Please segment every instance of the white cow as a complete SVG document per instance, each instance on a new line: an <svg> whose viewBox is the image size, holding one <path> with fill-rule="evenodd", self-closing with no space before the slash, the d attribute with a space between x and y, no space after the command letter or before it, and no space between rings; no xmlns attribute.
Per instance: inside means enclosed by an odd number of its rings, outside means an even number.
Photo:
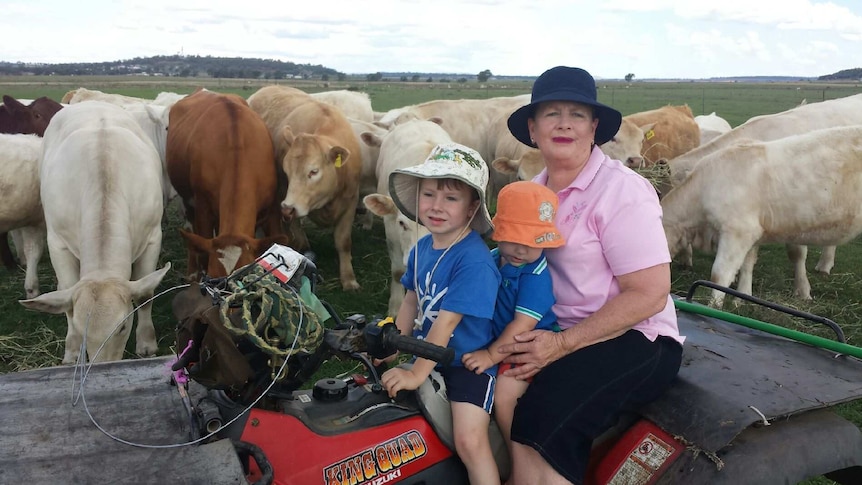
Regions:
<svg viewBox="0 0 862 485"><path fill-rule="evenodd" d="M731 125L724 119L718 116L715 112L712 112L708 115L699 115L694 118L700 130L700 144L702 145L712 140L712 139L725 133L732 129Z"/></svg>
<svg viewBox="0 0 862 485"><path fill-rule="evenodd" d="M377 123L381 126L390 128L397 123L413 117L423 120L440 120L441 124L453 141L475 149L486 160L494 160L499 137L493 135L495 125L503 117L507 119L512 112L530 102L530 94L516 96L478 99L437 100L390 110ZM487 196L492 200L502 187L512 179L510 175L491 170ZM405 118L404 113L411 115Z"/></svg>
<svg viewBox="0 0 862 485"><path fill-rule="evenodd" d="M404 296L404 289L399 280L406 270L406 260L410 249L416 242L418 238L428 233L424 227L406 217L396 208L389 195L389 176L395 169L421 164L436 145L453 141L448 133L439 125L431 121L423 120L413 120L396 126L380 141L380 155L377 170L378 185L377 193L366 196L363 200L367 208L373 213L383 218L391 269L392 280L390 284L389 314L393 316L397 314Z"/></svg>
<svg viewBox="0 0 862 485"><path fill-rule="evenodd" d="M333 91L327 91L310 94L316 99L339 108L346 117L370 123L374 121L374 116L369 95L367 93L347 90L337 90Z"/></svg>
<svg viewBox="0 0 862 485"><path fill-rule="evenodd" d="M92 90L82 87L67 92L62 98L61 103L66 104L75 104L86 101L100 101L121 106L137 104L145 104L153 101L147 99L110 93L106 93L96 90Z"/></svg>
<svg viewBox="0 0 862 485"><path fill-rule="evenodd" d="M132 328L131 314L134 301L142 302L150 298L171 264L156 272L161 245L162 231L161 165L155 148L129 113L114 105L94 101L70 105L54 117L45 133L40 168L40 192L44 210L49 251L58 282L58 290L20 302L29 308L52 313L66 313L68 325L63 363L73 363L78 360L83 342L90 361L120 360ZM153 355L157 350L150 303L139 308L136 335L136 352L141 355Z"/></svg>
<svg viewBox="0 0 862 485"><path fill-rule="evenodd" d="M710 234L718 246L710 280L728 287L739 271L738 291L751 294L751 269L756 261L758 244L781 243L792 245L833 245L844 244L862 232L862 125L825 129L772 141L731 146L705 157L683 182L662 198L663 222L672 256L689 243L695 235ZM795 266L796 280L795 293L802 298L810 298L810 288L804 264ZM713 291L713 304L721 306L723 293Z"/></svg>
<svg viewBox="0 0 862 485"><path fill-rule="evenodd" d="M20 260L26 261L26 270L24 287L27 299L39 296L38 263L44 251L45 241L45 228L39 192L39 160L42 149L42 138L34 134L0 134L0 186L5 187L0 193L0 233L11 232Z"/></svg>
<svg viewBox="0 0 862 485"><path fill-rule="evenodd" d="M160 158L162 169L162 183L163 204L165 208L178 194L171 184L167 171L166 156L166 146L170 107L156 104L123 105L123 108L132 115L132 116L152 143Z"/></svg>
<svg viewBox="0 0 862 485"><path fill-rule="evenodd" d="M808 104L804 104L780 113L756 116L726 133L715 138L711 141L683 155L668 161L671 172L671 183L678 186L700 161L710 154L731 146L752 140L763 141L775 140L824 128L862 124L862 93L852 96ZM834 265L835 247L824 247L815 270L828 275ZM789 251L790 258L803 256L800 252ZM797 265L805 265L803 261L793 261ZM687 256L688 264L691 256Z"/></svg>
<svg viewBox="0 0 862 485"><path fill-rule="evenodd" d="M374 193L377 189L377 178L376 171L380 148L380 141L388 132L388 130L372 123L351 118L347 118L358 140L362 159L362 167L360 175L359 190L360 205L362 197ZM369 213L364 217L360 218L363 229L370 230L372 226L374 214Z"/></svg>
<svg viewBox="0 0 862 485"><path fill-rule="evenodd" d="M768 141L805 133L815 130L832 127L862 124L862 93L852 96L802 105L783 112L753 117L739 126L703 145L668 161L672 172L672 180L675 185L682 181L706 155L736 144L741 140Z"/></svg>

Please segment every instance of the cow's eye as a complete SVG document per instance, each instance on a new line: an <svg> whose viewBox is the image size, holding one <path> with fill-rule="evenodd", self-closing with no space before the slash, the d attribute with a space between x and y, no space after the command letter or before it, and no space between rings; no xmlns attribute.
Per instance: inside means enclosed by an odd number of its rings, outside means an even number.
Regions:
<svg viewBox="0 0 862 485"><path fill-rule="evenodd" d="M314 169L309 171L308 178L311 178L315 176L319 173L319 171L318 169Z"/></svg>

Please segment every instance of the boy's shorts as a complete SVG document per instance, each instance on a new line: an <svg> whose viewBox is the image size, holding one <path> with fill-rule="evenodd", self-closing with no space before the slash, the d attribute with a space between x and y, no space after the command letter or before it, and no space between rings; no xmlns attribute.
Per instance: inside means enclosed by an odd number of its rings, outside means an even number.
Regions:
<svg viewBox="0 0 862 485"><path fill-rule="evenodd" d="M473 404L481 408L490 414L493 404L496 377L485 373L479 374L472 372L461 366L450 366L438 370L444 379L449 402L463 402Z"/></svg>

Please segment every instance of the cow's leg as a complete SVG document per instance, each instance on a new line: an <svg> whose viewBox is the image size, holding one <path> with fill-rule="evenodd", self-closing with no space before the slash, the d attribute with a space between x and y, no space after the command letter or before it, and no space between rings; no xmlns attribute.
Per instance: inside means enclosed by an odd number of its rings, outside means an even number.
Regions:
<svg viewBox="0 0 862 485"><path fill-rule="evenodd" d="M826 274L830 274L834 264L836 250L836 246L822 246L822 252L814 271L820 272Z"/></svg>
<svg viewBox="0 0 862 485"><path fill-rule="evenodd" d="M135 352L140 356L147 356L156 355L158 348L152 316L152 302L141 305L137 312L136 343ZM146 248L138 260L132 264L132 280L138 280L154 272L157 268L162 236L160 228L154 232L149 241ZM153 293L143 296L142 301L146 301L153 297Z"/></svg>
<svg viewBox="0 0 862 485"><path fill-rule="evenodd" d="M348 207L336 221L334 229L334 240L339 259L339 265L340 279L343 289L353 291L360 289L360 286L356 279L352 263L352 244L351 235L353 222L355 215L354 207Z"/></svg>
<svg viewBox="0 0 862 485"><path fill-rule="evenodd" d="M215 229L214 222L216 216L209 203L201 198L195 198L195 210L193 226L195 234L205 238L213 238L215 234ZM188 274L197 280L208 267L209 254L195 250L188 246L189 258L189 267Z"/></svg>
<svg viewBox="0 0 862 485"><path fill-rule="evenodd" d="M17 264L14 257L8 242L8 233L0 233L0 259L5 267L10 271L13 271L17 269ZM16 250L18 247L16 243Z"/></svg>
<svg viewBox="0 0 862 485"><path fill-rule="evenodd" d="M753 268L757 260L759 247L758 245L753 245L749 251L746 254L739 272L738 280L736 289L740 292L748 295L752 295ZM735 298L732 302L734 306L738 306L742 300Z"/></svg>
<svg viewBox="0 0 862 485"><path fill-rule="evenodd" d="M739 271L749 251L759 238L759 235L755 237L739 234L724 233L720 236L716 256L712 268L711 281L719 285L726 286L730 285ZM718 308L722 307L724 299L724 293L717 290L713 290L710 304Z"/></svg>
<svg viewBox="0 0 862 485"><path fill-rule="evenodd" d="M80 262L62 242L48 233L47 237L50 259L58 281L57 290L64 290L72 287L80 278ZM63 364L73 364L78 361L83 340L83 329L77 329L74 324L73 311L67 311L67 332L64 351Z"/></svg>
<svg viewBox="0 0 862 485"><path fill-rule="evenodd" d="M28 226L17 229L13 232L19 234L26 264L24 289L27 299L35 298L40 295L38 275L38 265L44 252L46 241L46 229L44 224L37 226Z"/></svg>
<svg viewBox="0 0 862 485"><path fill-rule="evenodd" d="M794 295L802 299L807 300L811 299L810 289L811 290L810 282L807 277L806 263L808 247L804 245L799 245L787 244L786 247L787 254L794 268Z"/></svg>
<svg viewBox="0 0 862 485"><path fill-rule="evenodd" d="M15 246L15 253L17 257L19 262L26 262L26 257L24 249L24 239L22 233L20 229L15 229L9 232L9 234L12 238L12 242Z"/></svg>

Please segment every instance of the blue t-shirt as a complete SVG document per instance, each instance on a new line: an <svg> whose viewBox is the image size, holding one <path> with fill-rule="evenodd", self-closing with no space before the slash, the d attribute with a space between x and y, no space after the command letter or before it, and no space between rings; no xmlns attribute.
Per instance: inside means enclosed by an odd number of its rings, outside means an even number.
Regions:
<svg viewBox="0 0 862 485"><path fill-rule="evenodd" d="M418 319L420 323L414 329L414 336L422 339L426 337L440 310L455 312L464 315L449 340L448 347L456 351L451 366L462 366L462 354L485 348L494 340L491 319L493 315L500 281L500 274L483 240L475 231L471 231L466 237L447 250L433 248L431 235L427 235L419 240L408 256L407 269L401 280L405 288L416 292L420 307ZM418 249L418 272L414 266L414 253ZM495 376L496 367L486 372ZM414 282L414 274L418 276Z"/></svg>
<svg viewBox="0 0 862 485"><path fill-rule="evenodd" d="M499 269L502 279L498 294L493 320L494 326L494 338L499 337L505 328L514 318L516 312L524 314L538 320L535 329L553 330L556 322L556 317L551 309L555 301L553 294L551 277L544 254L534 262L518 266L514 266L508 263L499 268L501 258L498 248L494 248L490 253Z"/></svg>

